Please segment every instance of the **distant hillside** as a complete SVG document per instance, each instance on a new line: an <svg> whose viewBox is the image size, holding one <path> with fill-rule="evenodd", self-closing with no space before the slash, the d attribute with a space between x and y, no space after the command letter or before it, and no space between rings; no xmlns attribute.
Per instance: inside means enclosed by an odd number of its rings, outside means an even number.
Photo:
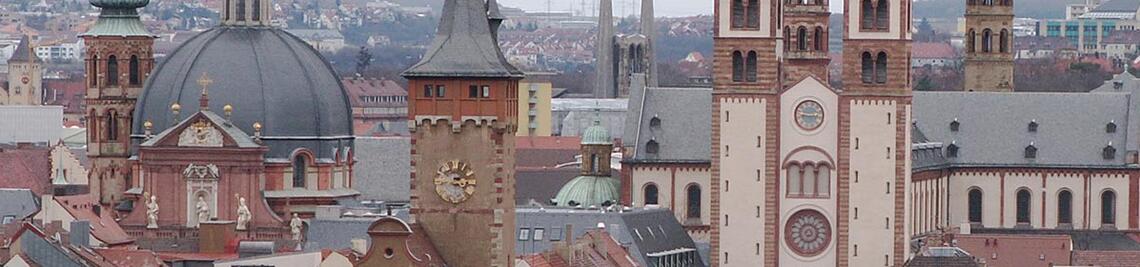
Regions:
<svg viewBox="0 0 1140 267"><path fill-rule="evenodd" d="M1065 7L1070 4L1079 3L1083 3L1083 0L1014 0L1014 8L1017 17L1023 17L1043 19L1047 18L1056 19L1064 18ZM914 18L955 18L960 17L964 14L965 6L965 1L959 0L921 0L915 2L912 10Z"/></svg>

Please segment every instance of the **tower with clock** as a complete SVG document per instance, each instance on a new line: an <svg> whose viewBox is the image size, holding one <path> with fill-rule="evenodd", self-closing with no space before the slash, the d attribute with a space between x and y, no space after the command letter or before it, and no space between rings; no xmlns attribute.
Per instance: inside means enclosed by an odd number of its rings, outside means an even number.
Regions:
<svg viewBox="0 0 1140 267"><path fill-rule="evenodd" d="M42 83L43 61L36 55L29 38L26 34L22 38L19 45L8 62L9 69L8 76L8 88L5 101L0 101L0 104L11 105L43 105Z"/></svg>
<svg viewBox="0 0 1140 267"><path fill-rule="evenodd" d="M508 63L498 47L494 33L499 24L498 18L489 18L488 3L482 0L446 0L443 9L442 19L434 39L420 62L407 69L402 75L409 80L409 125L412 133L411 220L420 226L446 262L472 266L513 266L515 246L513 237L515 214L514 136L517 129L517 87L524 74ZM490 8L496 8L493 0Z"/></svg>

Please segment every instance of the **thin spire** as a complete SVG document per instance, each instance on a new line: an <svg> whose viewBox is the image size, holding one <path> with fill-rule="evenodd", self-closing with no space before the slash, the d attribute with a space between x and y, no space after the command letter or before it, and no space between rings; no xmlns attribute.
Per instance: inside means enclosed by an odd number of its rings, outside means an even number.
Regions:
<svg viewBox="0 0 1140 267"><path fill-rule="evenodd" d="M655 49L654 50L657 30L655 20L654 0L642 0L641 11L641 34L645 36L647 45L645 51L648 61L647 86L652 87L657 87L658 84L656 58Z"/></svg>
<svg viewBox="0 0 1140 267"><path fill-rule="evenodd" d="M614 91L616 86L613 70L613 39L614 35L612 11L612 0L600 0L600 4L598 27L598 35L596 39L596 50L595 54L596 62L596 82L594 90L594 98L613 98L617 96Z"/></svg>

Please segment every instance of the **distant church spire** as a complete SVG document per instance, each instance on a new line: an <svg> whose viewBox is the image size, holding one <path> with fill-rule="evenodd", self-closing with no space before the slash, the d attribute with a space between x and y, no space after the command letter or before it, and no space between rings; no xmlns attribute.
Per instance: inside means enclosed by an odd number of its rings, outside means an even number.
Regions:
<svg viewBox="0 0 1140 267"><path fill-rule="evenodd" d="M647 47L645 50L648 61L647 86L652 87L658 86L657 68L655 49L655 42L657 30L655 21L654 0L642 0L641 11L641 34L645 36Z"/></svg>
<svg viewBox="0 0 1140 267"><path fill-rule="evenodd" d="M222 25L231 26L271 26L271 21L273 0L224 0L222 14Z"/></svg>
<svg viewBox="0 0 1140 267"><path fill-rule="evenodd" d="M599 7L598 35L596 39L596 50L595 54L596 64L596 76L594 94L594 98L612 98L616 97L616 85L613 67L613 40L614 36L612 10L612 0L600 0Z"/></svg>

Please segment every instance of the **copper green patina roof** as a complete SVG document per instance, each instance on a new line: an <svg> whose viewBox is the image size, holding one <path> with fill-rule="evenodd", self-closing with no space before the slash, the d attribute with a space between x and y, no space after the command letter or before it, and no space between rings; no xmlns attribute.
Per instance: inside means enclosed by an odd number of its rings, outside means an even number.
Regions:
<svg viewBox="0 0 1140 267"><path fill-rule="evenodd" d="M600 121L595 120L593 126L589 127L584 131L582 135L581 144L586 145L605 145L612 144L612 139L606 128L600 125Z"/></svg>
<svg viewBox="0 0 1140 267"><path fill-rule="evenodd" d="M575 178L562 187L555 198L557 206L571 207L571 203L585 207L595 206L602 207L602 204L608 201L615 203L620 199L620 181L611 177L595 176L580 176Z"/></svg>
<svg viewBox="0 0 1140 267"><path fill-rule="evenodd" d="M94 25L85 33L81 35L94 37L101 36L140 36L152 37L156 36L149 32L141 21L136 9L144 7L149 4L150 0L92 0L91 4L102 9L98 19Z"/></svg>

